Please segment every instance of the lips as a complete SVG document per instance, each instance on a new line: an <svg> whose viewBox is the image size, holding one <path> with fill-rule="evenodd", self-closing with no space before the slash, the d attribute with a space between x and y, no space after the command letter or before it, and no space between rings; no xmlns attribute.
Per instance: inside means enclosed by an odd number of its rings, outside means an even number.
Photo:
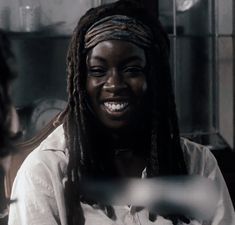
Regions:
<svg viewBox="0 0 235 225"><path fill-rule="evenodd" d="M108 98L104 100L103 99L101 106L102 104L102 109L105 111L107 116L111 119L122 119L129 114L130 109L131 105L130 100L129 98Z"/></svg>
<svg viewBox="0 0 235 225"><path fill-rule="evenodd" d="M107 101L109 102L104 102L104 106L108 111L113 112L121 112L125 110L129 105L129 103L125 101L125 103L123 100L123 102Z"/></svg>

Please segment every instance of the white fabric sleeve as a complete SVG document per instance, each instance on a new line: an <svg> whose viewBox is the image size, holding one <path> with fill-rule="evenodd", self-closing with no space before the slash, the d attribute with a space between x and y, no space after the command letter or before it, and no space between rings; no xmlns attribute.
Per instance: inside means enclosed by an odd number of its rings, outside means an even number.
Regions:
<svg viewBox="0 0 235 225"><path fill-rule="evenodd" d="M204 176L208 177L214 181L218 189L219 193L219 199L216 212L215 213L214 217L210 225L235 225L235 215L233 206L227 187L223 177L216 160L212 153L206 148L205 149L205 153L206 157L205 164Z"/></svg>
<svg viewBox="0 0 235 225"><path fill-rule="evenodd" d="M27 158L18 172L15 180L13 186L11 199L16 199L17 201L10 206L9 216L9 220L8 225L66 225L66 216L64 204L62 177L60 176L61 172L58 167L58 162L56 167L53 170L53 165L56 165L56 159L51 153L48 155L45 154L43 161L40 153Z"/></svg>

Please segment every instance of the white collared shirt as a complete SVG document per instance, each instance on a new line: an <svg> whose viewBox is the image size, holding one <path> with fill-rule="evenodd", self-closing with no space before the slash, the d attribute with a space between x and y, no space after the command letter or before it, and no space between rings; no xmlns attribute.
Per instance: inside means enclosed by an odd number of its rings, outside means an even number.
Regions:
<svg viewBox="0 0 235 225"><path fill-rule="evenodd" d="M12 194L11 199L17 199L16 203L11 205L9 215L9 225L68 225L66 219L66 213L64 193L64 187L67 179L66 175L66 171L68 163L68 154L65 144L63 125L61 125L42 142L25 160L18 172L13 185ZM207 147L192 142L183 138L181 140L182 147L190 175L200 175L208 178L214 181L218 187L220 196L216 212L212 222L208 222L191 221L189 225L235 225L235 218L233 206L225 183L215 159ZM136 212L135 207L121 206L113 206L117 218L115 221L107 217L103 210L93 206L81 203L85 219L85 225L172 225L172 222L158 215L155 222L151 222L148 218L149 214L147 208Z"/></svg>

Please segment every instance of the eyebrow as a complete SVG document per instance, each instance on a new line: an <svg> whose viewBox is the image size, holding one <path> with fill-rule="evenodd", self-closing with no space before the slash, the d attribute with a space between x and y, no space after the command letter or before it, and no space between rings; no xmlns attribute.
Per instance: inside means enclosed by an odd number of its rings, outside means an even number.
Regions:
<svg viewBox="0 0 235 225"><path fill-rule="evenodd" d="M143 59L141 57L137 56L130 56L132 57L128 57L128 58L123 60L122 63L122 64L126 64L131 62L134 61L143 61ZM145 61L146 63L146 58Z"/></svg>
<svg viewBox="0 0 235 225"><path fill-rule="evenodd" d="M106 63L106 60L103 58L99 56L95 56L91 58L91 57L88 56L86 62L87 60L87 65L88 63L91 59L93 60L97 60L103 62L101 63Z"/></svg>
<svg viewBox="0 0 235 225"><path fill-rule="evenodd" d="M129 58L125 59L121 62L122 64L126 64L133 61L142 61L142 58L138 56L130 56L132 57L127 57ZM87 62L92 59L92 60L96 60L100 61L104 63L106 63L106 59L100 56L95 56L91 58L89 57L87 58Z"/></svg>

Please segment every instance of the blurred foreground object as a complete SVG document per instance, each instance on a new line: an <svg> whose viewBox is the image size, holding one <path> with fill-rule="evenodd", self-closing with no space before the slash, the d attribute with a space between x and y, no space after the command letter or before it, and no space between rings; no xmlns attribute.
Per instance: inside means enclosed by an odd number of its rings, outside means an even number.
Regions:
<svg viewBox="0 0 235 225"><path fill-rule="evenodd" d="M82 182L82 194L87 198L102 204L127 205L131 205L139 207L145 207L154 213L165 215L181 215L198 220L208 220L212 218L215 212L219 198L218 191L213 181L209 179L199 176L172 176L170 177L166 177L143 179L129 179L109 181L105 181L89 180Z"/></svg>
<svg viewBox="0 0 235 225"><path fill-rule="evenodd" d="M4 185L5 185L5 175L10 167L11 159L11 154L14 150L14 146L13 142L17 135L19 131L19 122L16 110L12 103L10 96L10 85L12 81L16 75L15 64L13 55L11 51L9 42L4 32L0 30L0 224L4 218L8 216L8 201L6 197Z"/></svg>
<svg viewBox="0 0 235 225"><path fill-rule="evenodd" d="M12 147L12 140L18 131L19 129L18 117L15 108L12 103L10 96L10 86L12 81L16 76L16 70L14 58L10 48L10 44L4 32L0 29L0 138L0 157L4 157L9 154Z"/></svg>

